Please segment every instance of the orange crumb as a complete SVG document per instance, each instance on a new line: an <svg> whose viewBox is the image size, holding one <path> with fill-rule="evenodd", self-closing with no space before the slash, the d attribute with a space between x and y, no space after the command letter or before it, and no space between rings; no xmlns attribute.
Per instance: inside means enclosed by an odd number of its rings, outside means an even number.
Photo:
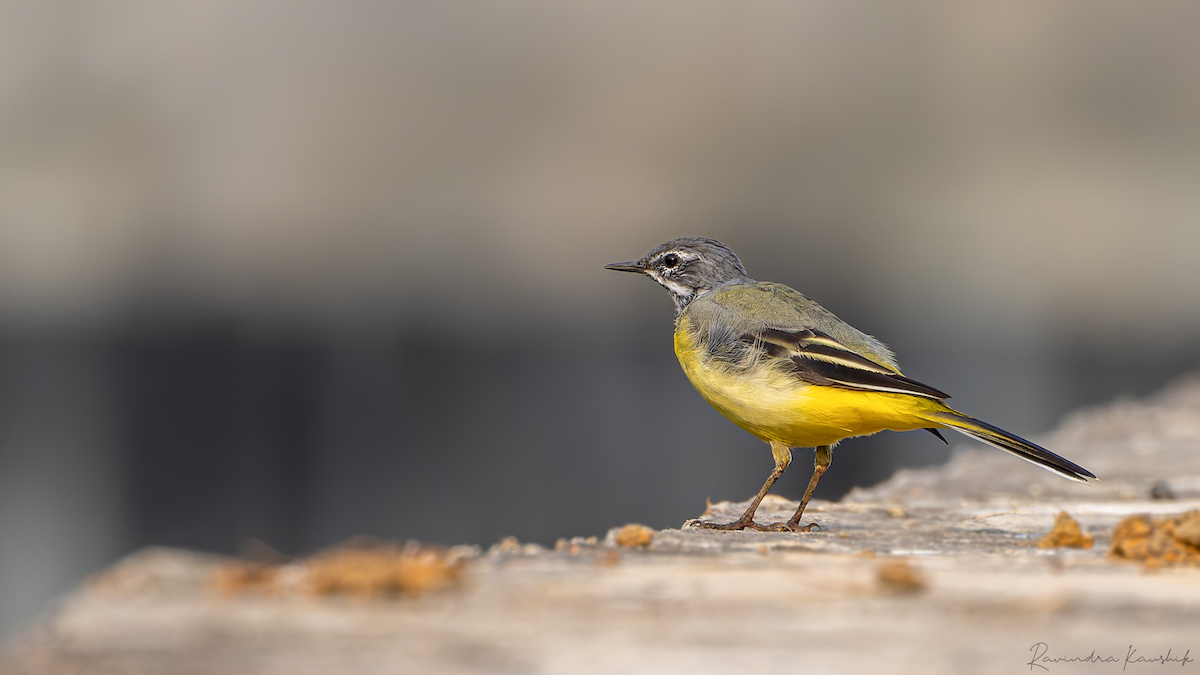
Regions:
<svg viewBox="0 0 1200 675"><path fill-rule="evenodd" d="M1093 544L1093 537L1083 533L1079 522L1072 517L1065 511L1060 511L1054 522L1051 531L1038 542L1038 548L1059 548L1063 547L1080 548L1091 548Z"/></svg>
<svg viewBox="0 0 1200 675"><path fill-rule="evenodd" d="M338 548L315 556L306 562L308 587L315 594L343 594L364 597L377 597L403 593L419 594L445 586L457 580L461 571L459 560L450 560L445 549L411 544L401 547L392 544L364 548Z"/></svg>
<svg viewBox="0 0 1200 675"><path fill-rule="evenodd" d="M216 569L215 586L219 592L229 595L250 591L265 592L274 592L279 568L280 567L261 562L243 561L234 561L222 565Z"/></svg>
<svg viewBox="0 0 1200 675"><path fill-rule="evenodd" d="M648 527L640 524L632 523L620 528L615 535L615 542L618 546L626 548L639 547L645 548L649 546L653 538L655 531Z"/></svg>
<svg viewBox="0 0 1200 675"><path fill-rule="evenodd" d="M901 559L882 563L877 567L878 580L885 589L895 592L908 593L916 593L927 589L927 584L923 576L905 560Z"/></svg>
<svg viewBox="0 0 1200 675"><path fill-rule="evenodd" d="M1200 565L1200 511L1195 510L1155 520L1146 515L1127 516L1115 527L1110 555L1120 559L1143 562L1149 568L1174 565Z"/></svg>

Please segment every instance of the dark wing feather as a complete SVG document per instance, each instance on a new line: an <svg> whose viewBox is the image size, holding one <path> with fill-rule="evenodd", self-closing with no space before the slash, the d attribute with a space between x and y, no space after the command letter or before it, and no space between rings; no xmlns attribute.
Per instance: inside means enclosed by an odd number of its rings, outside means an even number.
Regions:
<svg viewBox="0 0 1200 675"><path fill-rule="evenodd" d="M906 377L851 350L824 333L811 329L788 331L776 329L763 329L742 335L741 341L760 348L768 357L790 360L797 376L804 381L852 389L900 393L945 400L950 395Z"/></svg>

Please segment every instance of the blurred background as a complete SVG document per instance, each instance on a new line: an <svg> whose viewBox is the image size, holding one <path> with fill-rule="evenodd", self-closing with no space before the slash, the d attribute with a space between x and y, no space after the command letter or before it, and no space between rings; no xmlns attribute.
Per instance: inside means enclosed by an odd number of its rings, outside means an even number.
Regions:
<svg viewBox="0 0 1200 675"><path fill-rule="evenodd" d="M1200 362L1200 40L1200 5L1180 0L955 3L949 0L824 0L751 3L517 0L491 2L122 1L0 0L0 635L17 629L88 573L143 545L158 544L234 553L255 539L293 555L359 535L487 545L506 535L544 544L634 521L667 528L702 513L706 499L747 499L773 466L767 447L724 420L691 390L671 353L672 302L652 281L602 270L678 235L715 236L740 254L753 277L791 284L897 350L908 375L952 393L957 407L1026 436L1047 430L1069 409L1150 392ZM886 434L845 443L817 495L828 499L886 478L899 467L943 462L949 451L926 433ZM810 476L806 450L775 490L795 499Z"/></svg>

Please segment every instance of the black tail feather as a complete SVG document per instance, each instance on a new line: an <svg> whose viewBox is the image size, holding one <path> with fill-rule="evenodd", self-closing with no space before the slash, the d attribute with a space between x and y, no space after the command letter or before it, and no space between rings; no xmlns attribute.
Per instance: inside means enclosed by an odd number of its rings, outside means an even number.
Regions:
<svg viewBox="0 0 1200 675"><path fill-rule="evenodd" d="M1044 448L997 427L965 415L950 413L938 413L935 418L943 424L975 439L1008 452L1068 479L1086 483L1088 479L1097 479L1094 474L1080 466Z"/></svg>

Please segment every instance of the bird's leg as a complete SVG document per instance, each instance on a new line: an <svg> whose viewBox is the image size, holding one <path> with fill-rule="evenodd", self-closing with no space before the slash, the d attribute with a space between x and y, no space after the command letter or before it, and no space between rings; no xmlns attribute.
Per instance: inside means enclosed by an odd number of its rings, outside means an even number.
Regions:
<svg viewBox="0 0 1200 675"><path fill-rule="evenodd" d="M705 521L694 521L692 526L704 529L731 530L753 529L763 531L774 529L769 527L756 524L753 519L757 508L762 500L789 465L791 460L791 451L789 447L776 442L772 441L771 448L775 464L775 468L742 516L735 521L728 523L716 523Z"/></svg>
<svg viewBox="0 0 1200 675"><path fill-rule="evenodd" d="M814 470L808 486L798 508L793 516L781 529L786 529L792 531L809 531L814 528L821 529L817 523L811 523L801 527L799 523L804 511L810 500L821 477L831 464L832 458L832 451L829 445L816 447L815 451Z"/></svg>

